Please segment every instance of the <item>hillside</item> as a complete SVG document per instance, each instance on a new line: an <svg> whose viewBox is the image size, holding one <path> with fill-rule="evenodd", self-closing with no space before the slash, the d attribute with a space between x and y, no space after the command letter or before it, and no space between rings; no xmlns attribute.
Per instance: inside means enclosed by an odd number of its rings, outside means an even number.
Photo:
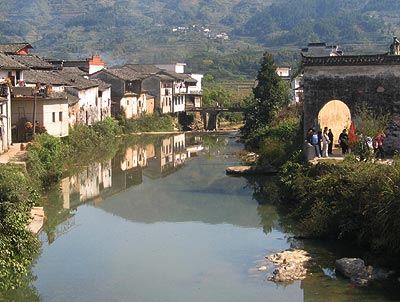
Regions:
<svg viewBox="0 0 400 302"><path fill-rule="evenodd" d="M0 32L3 42L30 42L34 47L33 52L44 57L74 59L85 58L95 53L100 54L108 65L116 65L128 62L137 63L154 63L187 62L189 71L212 73L218 78L243 79L255 77L261 55L267 49L274 53L276 62L281 65L289 65L299 57L299 49L311 42L327 42L341 45L345 53L354 52L386 52L393 34L400 31L398 16L400 12L400 2L389 0L339 0L335 1L321 0L269 0L190 0L35 0L29 1L15 0L1 3L0 22Z"/></svg>

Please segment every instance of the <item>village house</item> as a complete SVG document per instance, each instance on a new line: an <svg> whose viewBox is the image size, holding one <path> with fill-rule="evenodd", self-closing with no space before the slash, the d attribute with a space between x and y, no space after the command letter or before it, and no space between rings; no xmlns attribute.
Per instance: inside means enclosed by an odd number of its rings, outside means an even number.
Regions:
<svg viewBox="0 0 400 302"><path fill-rule="evenodd" d="M315 57L336 56L343 56L343 52L338 45L328 45L324 42L311 42L313 43L308 43L307 47L302 48L301 51L303 55L310 57L310 56Z"/></svg>
<svg viewBox="0 0 400 302"><path fill-rule="evenodd" d="M99 79L111 85L112 95L112 115L115 116L123 112L126 118L129 119L137 117L147 113L153 113L154 107L151 106L154 102L148 102L148 99L152 99L142 87L141 83L142 79L141 75L127 67L122 67L120 68L113 68L103 69L90 75L90 79Z"/></svg>
<svg viewBox="0 0 400 302"><path fill-rule="evenodd" d="M173 71L162 70L157 74L160 75L165 75L173 80L172 85L171 96L172 94L172 102L170 110L171 113L185 112L185 105L186 95L187 89L185 81L185 75L177 73Z"/></svg>
<svg viewBox="0 0 400 302"><path fill-rule="evenodd" d="M200 107L202 106L202 82L203 74L185 74L185 69L186 63L177 63L173 64L156 64L155 66L163 70L170 71L174 72L178 74L182 74L184 83L178 90L177 88L175 93L179 96L184 98L184 107L182 111L180 107L178 110L174 110L174 112L183 111L187 109L187 108ZM174 103L175 104L177 98L175 98Z"/></svg>
<svg viewBox="0 0 400 302"><path fill-rule="evenodd" d="M51 135L60 137L67 136L69 131L68 126L68 102L66 96L59 94L63 89L53 91L53 87L65 85L62 81L55 76L54 70L54 66L40 57L29 54L30 44L24 43L18 44L11 44L7 46L4 43L0 48L4 48L9 58L28 68L25 72L24 77L16 75L13 85L11 104L11 120L13 131L13 140L17 142L22 142L32 139L33 133L46 131Z"/></svg>
<svg viewBox="0 0 400 302"><path fill-rule="evenodd" d="M12 59L3 53L0 53L0 138L1 142L0 147L0 153L8 151L9 147L13 142L12 131L12 118L11 120L12 113L11 108L12 102L11 102L13 90L16 82L23 80L23 71L27 70L28 68Z"/></svg>
<svg viewBox="0 0 400 302"><path fill-rule="evenodd" d="M105 83L105 82L98 79L93 79L92 81L96 82L98 85L98 101L100 113L100 119L101 121L108 117L111 117L111 84Z"/></svg>
<svg viewBox="0 0 400 302"><path fill-rule="evenodd" d="M160 74L161 69L154 65L150 64L127 64L123 66L130 69L137 73L137 76L141 78L141 89L148 92L150 95L154 96L154 110L157 110L161 114L167 114L173 112L173 86L174 80L171 76L164 74Z"/></svg>
<svg viewBox="0 0 400 302"><path fill-rule="evenodd" d="M98 71L90 75L90 79L100 79L112 85L112 93L113 117L122 111L128 119L140 116L145 113L152 115L155 109L161 114L177 113L185 111L187 106L194 107L200 107L202 102L201 93L201 81L202 75L194 75L196 78L184 73L184 63L179 63L175 64L158 65L146 64L127 64L122 67L109 68Z"/></svg>
<svg viewBox="0 0 400 302"><path fill-rule="evenodd" d="M24 72L23 85L14 88L12 100L12 123L15 130L14 136L16 141L23 142L31 139L32 133L40 133L46 130L48 134L59 137L63 137L69 135L68 110L68 96L64 91L64 87L67 83L56 71L44 70L33 70L31 69ZM32 125L30 128L25 126L30 124Z"/></svg>
<svg viewBox="0 0 400 302"><path fill-rule="evenodd" d="M111 85L98 80L94 81L89 80L86 75L95 72L104 68L104 63L99 56L93 56L89 59L81 61L49 61L28 53L32 46L27 43L12 43L10 44L0 44L0 82L2 95L0 101L0 107L3 113L0 121L5 124L0 132L2 133L1 145L7 146L14 142L22 142L32 139L33 133L46 131L52 135L61 137L68 135L69 125L73 126L76 122L90 125L111 115ZM6 147L2 147L0 152L6 151ZM22 72L26 72L25 77Z"/></svg>
<svg viewBox="0 0 400 302"><path fill-rule="evenodd" d="M87 125L91 125L101 120L101 113L98 95L99 95L99 84L89 79L85 78L86 73L75 67L64 67L59 73L66 81L68 84L64 88L66 92L78 98L78 102L71 102L74 104L69 109L69 117L71 126L75 125L75 123L82 123Z"/></svg>
<svg viewBox="0 0 400 302"><path fill-rule="evenodd" d="M173 102L173 87L174 79L168 75L158 74L150 75L143 79L142 83L142 87L148 91L152 95L154 95L155 106L155 110L161 114L167 114L173 112L172 106Z"/></svg>

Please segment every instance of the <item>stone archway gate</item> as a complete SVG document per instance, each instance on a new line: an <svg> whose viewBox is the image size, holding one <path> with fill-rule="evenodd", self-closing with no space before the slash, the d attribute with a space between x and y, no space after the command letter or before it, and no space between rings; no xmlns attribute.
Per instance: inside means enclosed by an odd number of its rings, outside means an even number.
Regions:
<svg viewBox="0 0 400 302"><path fill-rule="evenodd" d="M400 56L385 54L380 54L376 55L342 56L320 57L302 57L302 62L304 70L304 75L303 79L304 83L303 89L304 97L304 135L310 127L318 127L318 114L325 104L332 100L339 100L348 106L350 112L354 112L355 107L364 103L371 109L376 109L384 113L388 113L392 114L394 125L400 125ZM399 136L397 133L386 140L391 142L387 145L389 149L397 149L399 145L395 138ZM400 129L391 129L392 131L396 132Z"/></svg>

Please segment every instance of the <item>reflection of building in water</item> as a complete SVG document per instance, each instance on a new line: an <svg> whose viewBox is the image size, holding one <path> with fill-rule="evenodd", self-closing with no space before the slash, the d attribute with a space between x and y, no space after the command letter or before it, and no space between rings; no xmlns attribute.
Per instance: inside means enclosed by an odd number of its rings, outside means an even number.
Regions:
<svg viewBox="0 0 400 302"><path fill-rule="evenodd" d="M120 158L117 157L113 159L113 164L112 168L113 170L112 175L113 173L113 183L112 192L113 194L120 191L135 185L142 183L142 168L138 164L137 150L132 150L126 153ZM135 167L130 162L128 165L128 161L131 161L134 153L135 155ZM127 154L129 155L129 159L126 158Z"/></svg>
<svg viewBox="0 0 400 302"><path fill-rule="evenodd" d="M68 177L61 180L61 189L63 205L63 209L69 209L70 207L70 194L69 196L70 190L70 181Z"/></svg>
<svg viewBox="0 0 400 302"><path fill-rule="evenodd" d="M123 171L138 167L139 166L144 168L147 164L147 153L146 149L138 146L133 146L135 147L129 147L126 149L124 158L121 159L121 170L124 170Z"/></svg>
<svg viewBox="0 0 400 302"><path fill-rule="evenodd" d="M99 196L102 189L112 188L112 171L111 160L104 163L91 163L82 171L76 175L66 178L61 181L61 191L64 209L68 209L76 207L81 203Z"/></svg>
<svg viewBox="0 0 400 302"><path fill-rule="evenodd" d="M103 162L102 171L102 181L103 187L104 189L113 187L112 186L112 171L111 160L104 163Z"/></svg>
<svg viewBox="0 0 400 302"><path fill-rule="evenodd" d="M138 147L138 153L137 151L138 157L137 162L138 160L138 165L143 168L147 166L147 152L145 148L140 147L139 149Z"/></svg>
<svg viewBox="0 0 400 302"><path fill-rule="evenodd" d="M173 153L174 163L174 167L175 167L184 163L187 157L187 152L185 146L186 146L185 141L185 134L180 134L182 135L177 135L173 137L173 149L174 155Z"/></svg>
<svg viewBox="0 0 400 302"><path fill-rule="evenodd" d="M163 168L169 166L171 166L173 157L173 148L172 150L173 144L173 137L168 137L170 138L166 138L162 139L162 146L160 155L161 159L161 167Z"/></svg>
<svg viewBox="0 0 400 302"><path fill-rule="evenodd" d="M154 158L156 155L155 149L155 145L153 144L148 144L145 147L145 151L148 159L149 158Z"/></svg>
<svg viewBox="0 0 400 302"><path fill-rule="evenodd" d="M204 148L202 144L203 142L201 137L195 136L193 137L191 137L186 144L187 156L189 157L193 157L198 155L196 154L204 149Z"/></svg>
<svg viewBox="0 0 400 302"><path fill-rule="evenodd" d="M99 180L99 174L101 163L91 163L87 168L78 175L79 183L80 202L83 202L87 200L95 197L99 195L100 190L99 185L100 181Z"/></svg>
<svg viewBox="0 0 400 302"><path fill-rule="evenodd" d="M182 167L188 157L188 153L186 147L186 137L184 133L168 137L164 137L160 139L160 143L155 145L155 156L150 156L148 152L147 161L147 166L143 173L147 176L151 178L157 178L166 176L174 172L181 167Z"/></svg>
<svg viewBox="0 0 400 302"><path fill-rule="evenodd" d="M111 160L104 163L91 163L76 175L66 178L61 181L61 190L51 193L56 195L51 199L60 201L45 206L46 214L49 218L45 226L45 232L47 233L49 242L53 241L59 236L67 231L73 224L73 210L83 203L89 201L98 206L104 203L103 201L109 197L132 186L140 185L143 181L143 172L147 177L154 178L164 177L176 171L183 166L186 160L191 156L202 150L201 140L190 140L190 147L186 141L186 137L184 133L166 137L158 137L156 144L149 144L130 146L120 155Z"/></svg>
<svg viewBox="0 0 400 302"><path fill-rule="evenodd" d="M134 148L128 147L125 152L125 155L123 159L122 157L121 164L121 169L122 171L129 170L133 168L137 167L138 163L137 164L138 159L137 148Z"/></svg>

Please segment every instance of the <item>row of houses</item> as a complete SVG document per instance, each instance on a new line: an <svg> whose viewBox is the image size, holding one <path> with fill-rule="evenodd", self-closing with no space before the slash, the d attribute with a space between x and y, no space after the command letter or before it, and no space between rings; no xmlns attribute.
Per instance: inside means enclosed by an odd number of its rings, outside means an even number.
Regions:
<svg viewBox="0 0 400 302"><path fill-rule="evenodd" d="M32 46L28 43L0 44L0 153L5 152L12 143L29 141L35 133L46 132L54 136L61 137L68 136L69 128L79 123L90 125L111 116L115 117L120 114L124 114L127 119L135 118L145 114L174 114L185 111L189 107L201 107L202 99L201 74L185 74L185 63L156 65L142 64L127 64L123 66L106 68L100 56L95 55L85 60L53 60L41 58L29 53Z"/></svg>

